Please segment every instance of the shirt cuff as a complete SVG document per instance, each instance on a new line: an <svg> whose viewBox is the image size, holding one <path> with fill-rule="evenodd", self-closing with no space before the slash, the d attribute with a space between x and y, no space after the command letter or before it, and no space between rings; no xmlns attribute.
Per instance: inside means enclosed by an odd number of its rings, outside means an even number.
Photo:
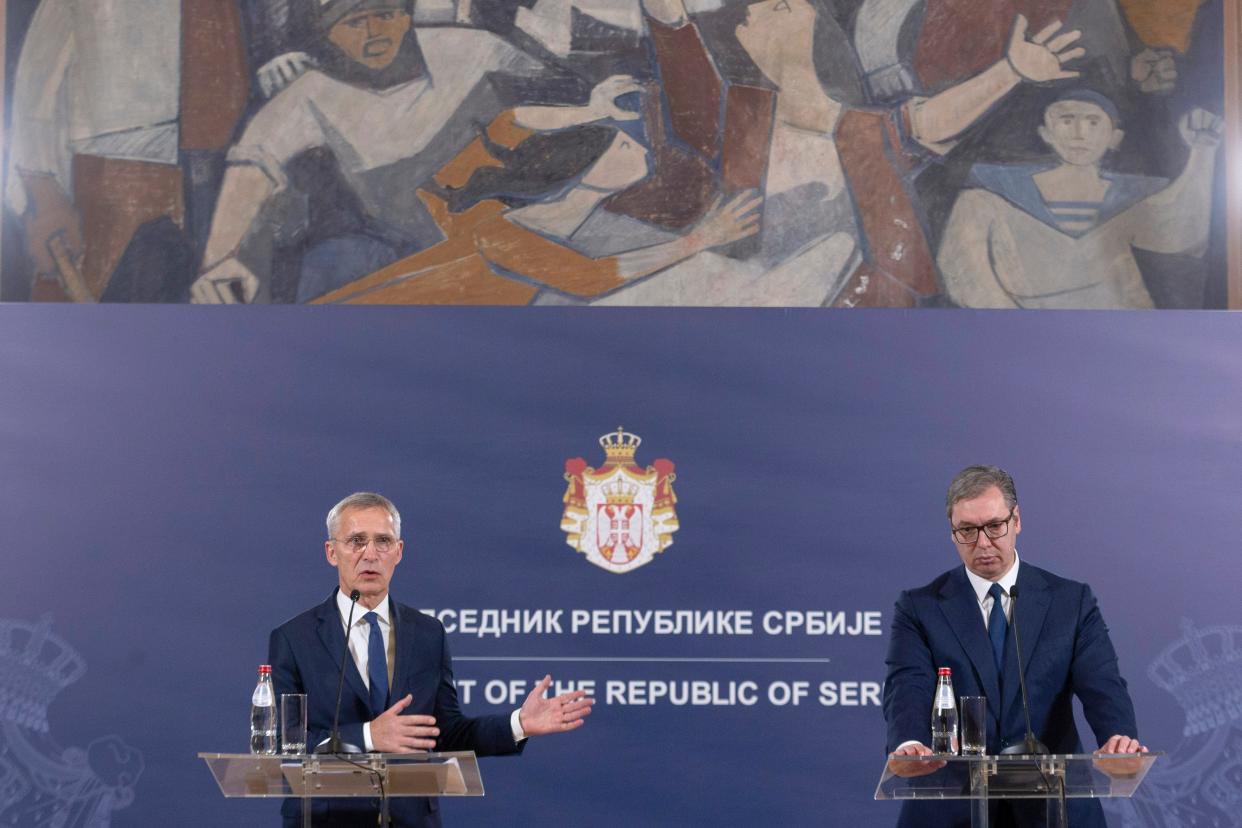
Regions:
<svg viewBox="0 0 1242 828"><path fill-rule="evenodd" d="M519 743L526 739L527 735L521 726L520 717L520 709L513 711L510 718L510 723L513 737L515 743Z"/></svg>
<svg viewBox="0 0 1242 828"><path fill-rule="evenodd" d="M370 727L370 723L368 722L363 724L362 729L364 745L363 744L364 752L369 753L375 752L373 743L371 738Z"/></svg>

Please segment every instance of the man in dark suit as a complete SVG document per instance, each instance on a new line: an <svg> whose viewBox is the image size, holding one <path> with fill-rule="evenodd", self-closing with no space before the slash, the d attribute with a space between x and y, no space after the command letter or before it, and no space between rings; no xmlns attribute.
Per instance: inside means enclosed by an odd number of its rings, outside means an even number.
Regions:
<svg viewBox="0 0 1242 828"><path fill-rule="evenodd" d="M339 587L324 603L293 618L273 631L268 645L275 693L305 693L308 697L308 746L312 748L331 733L352 590L360 593L349 636L349 653L340 713L341 739L368 752L399 753L471 750L482 756L520 753L528 736L569 731L582 725L594 702L580 690L545 699L552 678L546 675L513 714L467 717L459 707L445 633L440 621L390 599L387 586L404 550L398 509L385 497L373 493L357 493L342 500L328 513L325 551L328 562L338 570ZM312 803L315 826L375 826L377 802L365 799L321 799ZM436 799L396 798L389 803L393 826L432 828L441 825ZM282 810L286 827L301 825L301 801L287 799Z"/></svg>
<svg viewBox="0 0 1242 828"><path fill-rule="evenodd" d="M1054 755L1083 752L1074 721L1072 697L1077 695L1103 754L1147 752L1133 736L1137 731L1134 710L1095 597L1087 585L1062 578L1018 559L1015 542L1022 528L1014 480L995 466L970 466L958 474L949 487L946 505L953 540L964 566L946 572L927 585L901 593L893 615L884 696L888 749L893 755L930 755L930 718L938 667L951 667L955 694L987 696L987 753L998 753L1007 746L1024 742L1025 728L1013 631L1015 601L1034 734ZM970 826L967 802L905 802L899 824L914 826ZM1041 800L1016 800L993 804L993 825L1042 826L1045 803ZM1069 824L1076 826L1104 826L1103 812L1095 799L1070 801ZM889 762L893 772L909 776L937 771L944 763L917 765ZM1009 598L1016 583L1018 598Z"/></svg>

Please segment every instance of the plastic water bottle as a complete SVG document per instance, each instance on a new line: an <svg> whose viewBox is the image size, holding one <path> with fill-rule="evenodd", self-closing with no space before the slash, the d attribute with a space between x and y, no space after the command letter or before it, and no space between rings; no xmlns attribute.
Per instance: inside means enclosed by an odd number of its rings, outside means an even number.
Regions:
<svg viewBox="0 0 1242 828"><path fill-rule="evenodd" d="M942 666L938 671L938 678L931 717L932 751L938 754L958 754L958 728L957 707L951 679L951 669Z"/></svg>
<svg viewBox="0 0 1242 828"><path fill-rule="evenodd" d="M259 665L259 679L252 696L250 750L254 754L275 754L277 750L276 711L270 665Z"/></svg>

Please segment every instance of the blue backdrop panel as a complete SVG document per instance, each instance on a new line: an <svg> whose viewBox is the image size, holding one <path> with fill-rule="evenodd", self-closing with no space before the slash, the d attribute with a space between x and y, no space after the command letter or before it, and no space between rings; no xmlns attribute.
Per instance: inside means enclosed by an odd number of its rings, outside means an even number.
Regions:
<svg viewBox="0 0 1242 828"><path fill-rule="evenodd" d="M896 808L870 800L883 760L883 714L866 693L881 681L891 607L899 589L924 583L957 562L941 506L951 474L969 462L995 462L1015 473L1023 506L1022 558L1094 585L1130 681L1145 742L1170 752L1138 800L1109 808L1115 825L1237 825L1242 626L1238 602L1242 318L1228 315L909 313L276 308L271 309L13 307L0 308L0 496L5 606L0 615L0 825L274 824L276 803L222 799L196 752L245 750L249 693L272 626L326 597L336 578L323 556L323 515L340 496L362 488L388 493L403 510L408 548L392 584L398 600L449 614L457 671L475 713L512 709L501 689L551 673L562 682L594 682L599 704L582 731L534 740L522 758L484 761L486 798L447 804L450 825L497 825L892 824ZM606 572L569 547L560 528L566 459L603 463L598 437L621 426L643 438L636 461L673 460L679 525L671 547L625 575ZM680 634L623 626L647 612L751 619L750 629ZM460 611L561 612L559 628L478 635ZM878 617L878 635L797 625L800 612L821 619ZM701 705L640 696L698 681ZM573 628L573 618L606 609L609 629ZM821 694L824 681L861 692L854 705Z"/></svg>

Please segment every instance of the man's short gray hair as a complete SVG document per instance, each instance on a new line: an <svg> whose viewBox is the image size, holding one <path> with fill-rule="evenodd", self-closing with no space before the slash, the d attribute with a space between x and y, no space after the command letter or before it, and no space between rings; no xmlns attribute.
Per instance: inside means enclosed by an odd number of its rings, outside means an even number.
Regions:
<svg viewBox="0 0 1242 828"><path fill-rule="evenodd" d="M388 512L392 520L396 538L401 538L401 517L395 505L388 499L382 495L370 492L358 492L348 496L336 504L329 512L326 519L326 524L329 538L335 537L337 524L342 513L348 509L384 508Z"/></svg>
<svg viewBox="0 0 1242 828"><path fill-rule="evenodd" d="M1006 471L996 466L986 465L972 465L961 470L953 479L949 486L946 498L946 513L951 521L953 507L957 502L978 497L994 486L1000 489L1006 504L1011 510L1019 504L1013 479Z"/></svg>

